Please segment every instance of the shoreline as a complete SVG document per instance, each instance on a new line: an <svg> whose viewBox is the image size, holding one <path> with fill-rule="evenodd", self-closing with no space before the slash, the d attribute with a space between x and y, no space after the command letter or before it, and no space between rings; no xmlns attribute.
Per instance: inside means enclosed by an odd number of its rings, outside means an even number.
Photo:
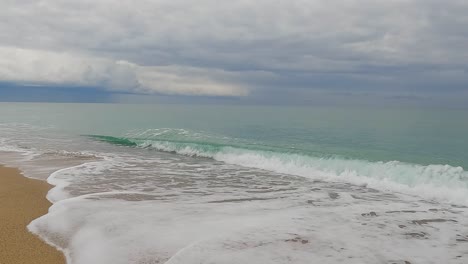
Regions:
<svg viewBox="0 0 468 264"><path fill-rule="evenodd" d="M58 250L44 242L37 236L28 231L27 226L33 220L43 215L47 214L49 208L52 204L46 199L47 192L53 187L44 181L27 178L16 168L11 168L0 165L0 217L1 221L0 230L0 263L5 264L32 263L64 264L66 263L64 255Z"/></svg>

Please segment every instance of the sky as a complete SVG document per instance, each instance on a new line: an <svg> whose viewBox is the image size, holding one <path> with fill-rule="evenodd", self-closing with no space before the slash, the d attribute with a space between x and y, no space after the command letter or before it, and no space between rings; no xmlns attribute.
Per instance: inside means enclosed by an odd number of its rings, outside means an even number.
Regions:
<svg viewBox="0 0 468 264"><path fill-rule="evenodd" d="M180 0L84 0L76 1L54 0L0 0L0 101L171 102L289 104L309 104L363 101L369 102L400 101L468 105L468 0L239 0L235 1L213 0L184 1Z"/></svg>

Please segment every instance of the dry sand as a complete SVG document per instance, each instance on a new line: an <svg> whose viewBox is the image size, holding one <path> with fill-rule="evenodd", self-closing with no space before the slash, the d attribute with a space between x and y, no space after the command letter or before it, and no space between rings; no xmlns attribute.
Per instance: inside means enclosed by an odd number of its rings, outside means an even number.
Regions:
<svg viewBox="0 0 468 264"><path fill-rule="evenodd" d="M45 197L51 186L43 181L30 179L23 177L17 169L9 168L0 166L0 264L48 264L65 263L64 255L54 248L46 244L33 234L29 232L26 227L31 221L46 213L51 204Z"/></svg>

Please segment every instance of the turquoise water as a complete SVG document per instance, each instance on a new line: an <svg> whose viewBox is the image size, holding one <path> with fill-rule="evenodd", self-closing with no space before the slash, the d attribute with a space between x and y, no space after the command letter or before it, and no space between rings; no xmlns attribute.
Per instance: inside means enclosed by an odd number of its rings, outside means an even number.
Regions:
<svg viewBox="0 0 468 264"><path fill-rule="evenodd" d="M233 106L89 104L7 104L0 104L1 122L5 124L20 123L51 129L55 133L78 142L89 139L87 150L94 148L92 142L104 142L110 144L134 147L195 157L209 158L231 164L306 177L337 179L355 183L370 183L374 186L397 184L390 189L412 188L417 193L421 192L430 193L427 188L434 188L434 193L447 193L445 187L460 195L450 200L468 199L468 150L468 133L467 110L419 108L337 107Z"/></svg>
<svg viewBox="0 0 468 264"><path fill-rule="evenodd" d="M47 214L35 220L28 226L29 230L63 251L69 263L80 264L98 263L103 264L176 263L185 264L213 263L220 264L259 263L356 263L444 263L467 264L468 218L468 111L429 108L353 107L306 107L94 104L44 104L0 103L0 163L19 167L26 176L44 179L55 186L46 196L54 204Z"/></svg>
<svg viewBox="0 0 468 264"><path fill-rule="evenodd" d="M435 164L468 167L468 110L433 109L349 107L301 107L205 106L167 105L80 104L34 104L2 103L0 107L0 122L20 122L44 126L51 126L66 133L78 135L96 135L120 137L132 137L138 139L135 135L140 134L140 139L152 139L151 130L167 128L186 130L191 134L182 134L174 131L152 138L154 139L236 146L243 148L268 150L322 157L338 156L347 159L359 159L371 161L400 161L424 165Z"/></svg>

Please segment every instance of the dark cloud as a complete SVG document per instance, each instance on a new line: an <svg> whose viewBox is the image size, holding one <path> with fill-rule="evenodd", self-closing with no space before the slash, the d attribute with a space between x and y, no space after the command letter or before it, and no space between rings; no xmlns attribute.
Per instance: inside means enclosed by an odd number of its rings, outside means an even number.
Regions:
<svg viewBox="0 0 468 264"><path fill-rule="evenodd" d="M14 82L46 83L99 86L112 91L129 91L133 93L157 93L185 95L236 96L281 94L281 90L293 93L304 89L358 91L365 90L384 91L421 91L444 90L448 92L467 89L468 49L468 2L460 0L437 1L433 0L401 0L387 1L353 0L340 1L298 0L289 1L273 0L257 0L225 1L205 0L195 1L170 0L116 1L107 0L57 1L3 1L0 16L0 80ZM37 64L42 65L37 72Z"/></svg>

